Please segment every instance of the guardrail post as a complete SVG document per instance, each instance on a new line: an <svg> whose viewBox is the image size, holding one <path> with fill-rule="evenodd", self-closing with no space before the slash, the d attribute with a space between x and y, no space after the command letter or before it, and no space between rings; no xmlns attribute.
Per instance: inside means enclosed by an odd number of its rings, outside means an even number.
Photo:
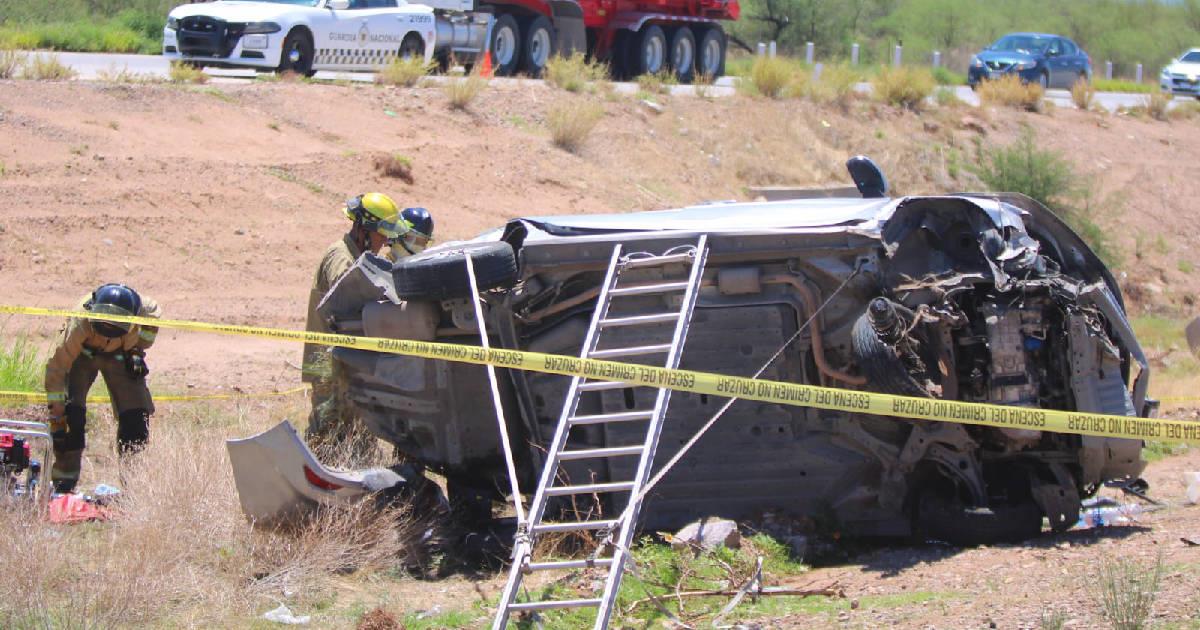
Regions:
<svg viewBox="0 0 1200 630"><path fill-rule="evenodd" d="M932 64L931 64L933 68L939 68L941 64L941 52L935 50L932 54Z"/></svg>
<svg viewBox="0 0 1200 630"><path fill-rule="evenodd" d="M1143 65L1140 63L1136 64L1135 78L1135 82L1140 84L1143 79Z"/></svg>
<svg viewBox="0 0 1200 630"><path fill-rule="evenodd" d="M805 46L805 63L811 66L814 62L814 42L807 42Z"/></svg>
<svg viewBox="0 0 1200 630"><path fill-rule="evenodd" d="M811 80L814 82L819 82L823 68L823 63L815 63L813 66L813 72L812 70Z"/></svg>
<svg viewBox="0 0 1200 630"><path fill-rule="evenodd" d="M772 58L776 57L777 49L777 42L773 40L768 43L768 56Z"/></svg>
<svg viewBox="0 0 1200 630"><path fill-rule="evenodd" d="M853 43L851 49L850 61L851 65L857 65L859 61L859 52L860 48L858 43Z"/></svg>
<svg viewBox="0 0 1200 630"><path fill-rule="evenodd" d="M1112 79L1113 69L1113 65L1111 61L1105 61L1105 77L1108 81Z"/></svg>
<svg viewBox="0 0 1200 630"><path fill-rule="evenodd" d="M762 42L758 42L757 47L757 55L761 57L766 55L767 48L766 47L766 43Z"/></svg>
<svg viewBox="0 0 1200 630"><path fill-rule="evenodd" d="M902 55L902 45L895 45L893 52L893 58L892 63L893 67L898 67L901 65Z"/></svg>

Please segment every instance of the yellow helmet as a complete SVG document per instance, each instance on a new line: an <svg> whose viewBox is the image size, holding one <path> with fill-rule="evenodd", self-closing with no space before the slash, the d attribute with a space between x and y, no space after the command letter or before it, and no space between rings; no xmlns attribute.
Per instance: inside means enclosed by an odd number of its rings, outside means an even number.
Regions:
<svg viewBox="0 0 1200 630"><path fill-rule="evenodd" d="M346 201L344 212L347 217L362 225L366 230L377 232L390 239L397 238L404 235L410 228L401 216L399 208L391 198L382 193L373 192L357 196Z"/></svg>

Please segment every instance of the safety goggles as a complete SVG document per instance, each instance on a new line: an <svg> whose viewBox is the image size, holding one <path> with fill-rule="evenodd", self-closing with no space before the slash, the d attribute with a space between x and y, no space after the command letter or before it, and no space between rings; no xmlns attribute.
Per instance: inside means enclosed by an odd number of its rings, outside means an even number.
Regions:
<svg viewBox="0 0 1200 630"><path fill-rule="evenodd" d="M131 323L100 320L89 320L96 333L109 338L115 338L120 337L128 333L132 327ZM134 316L134 314L119 306L108 304L99 304L93 303L87 308L90 312L103 315Z"/></svg>

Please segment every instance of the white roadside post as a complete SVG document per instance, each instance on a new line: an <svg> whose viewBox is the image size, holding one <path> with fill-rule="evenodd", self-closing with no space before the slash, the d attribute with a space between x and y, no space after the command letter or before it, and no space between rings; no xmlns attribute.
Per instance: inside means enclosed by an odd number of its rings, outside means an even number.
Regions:
<svg viewBox="0 0 1200 630"><path fill-rule="evenodd" d="M898 67L901 65L902 55L902 45L895 45L893 52L893 61L892 63L893 67Z"/></svg>
<svg viewBox="0 0 1200 630"><path fill-rule="evenodd" d="M768 56L775 59L777 51L777 45L775 40L771 40L768 45Z"/></svg>
<svg viewBox="0 0 1200 630"><path fill-rule="evenodd" d="M1135 76L1135 82L1139 84L1142 83L1143 77L1143 66L1140 62L1136 65Z"/></svg>
<svg viewBox="0 0 1200 630"><path fill-rule="evenodd" d="M1105 80L1111 80L1113 75L1113 63L1110 61L1105 61Z"/></svg>
<svg viewBox="0 0 1200 630"><path fill-rule="evenodd" d="M757 47L757 56L761 57L766 56L767 48L766 43L762 42L758 42Z"/></svg>
<svg viewBox="0 0 1200 630"><path fill-rule="evenodd" d="M807 42L805 46L805 63L810 66L814 63L814 49L815 47L813 42Z"/></svg>
<svg viewBox="0 0 1200 630"><path fill-rule="evenodd" d="M931 64L934 69L941 67L941 52L936 50L932 54L932 62Z"/></svg>
<svg viewBox="0 0 1200 630"><path fill-rule="evenodd" d="M859 61L859 52L860 48L858 43L853 43L851 48L851 52L850 61L851 65L857 65Z"/></svg>

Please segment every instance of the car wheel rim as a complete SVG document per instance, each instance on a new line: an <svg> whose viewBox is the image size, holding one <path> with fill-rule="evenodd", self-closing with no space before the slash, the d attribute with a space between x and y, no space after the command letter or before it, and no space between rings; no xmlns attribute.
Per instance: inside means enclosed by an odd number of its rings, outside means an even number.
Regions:
<svg viewBox="0 0 1200 630"><path fill-rule="evenodd" d="M678 73L685 74L692 69L694 55L691 42L686 39L680 39L677 43L674 52L674 65Z"/></svg>
<svg viewBox="0 0 1200 630"><path fill-rule="evenodd" d="M538 68L544 67L548 59L550 46L550 37L548 32L544 29L540 29L536 31L531 39L529 53L534 66Z"/></svg>
<svg viewBox="0 0 1200 630"><path fill-rule="evenodd" d="M507 65L511 62L515 52L515 36L512 30L508 28L504 28L497 32L494 50L497 65Z"/></svg>
<svg viewBox="0 0 1200 630"><path fill-rule="evenodd" d="M301 53L297 46L293 45L288 53L288 60L291 64L295 65L299 63L301 59Z"/></svg>
<svg viewBox="0 0 1200 630"><path fill-rule="evenodd" d="M662 40L657 37L651 37L646 40L644 51L644 59L646 72L651 74L656 73L661 70L664 55L663 44Z"/></svg>

